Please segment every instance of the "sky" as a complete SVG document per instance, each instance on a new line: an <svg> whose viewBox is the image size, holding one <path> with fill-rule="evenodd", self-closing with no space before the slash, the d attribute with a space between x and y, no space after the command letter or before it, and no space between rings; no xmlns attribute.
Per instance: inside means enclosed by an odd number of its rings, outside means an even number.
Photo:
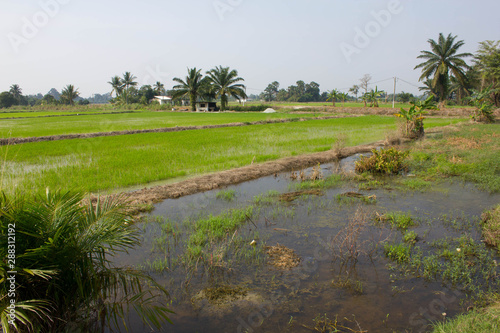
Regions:
<svg viewBox="0 0 500 333"><path fill-rule="evenodd" d="M135 75L140 85L162 82L168 90L174 85L172 77L186 78L187 68L201 68L203 73L219 65L236 69L245 82L248 94L260 94L272 81L278 81L282 89L299 81L319 83L321 91L336 89L349 90L365 73L372 76L372 88L393 92L394 77L398 77L397 92L405 91L418 94L420 71L413 68L421 61L417 58L421 50L429 49L428 41L450 33L466 43L459 51L475 53L481 40L500 40L500 0L301 0L187 0L181 1L161 0L0 0L0 92L8 90L12 84L19 84L25 95L39 93L46 94L52 87L60 90L70 83L78 88L82 97L111 92L110 78L128 71Z"/></svg>

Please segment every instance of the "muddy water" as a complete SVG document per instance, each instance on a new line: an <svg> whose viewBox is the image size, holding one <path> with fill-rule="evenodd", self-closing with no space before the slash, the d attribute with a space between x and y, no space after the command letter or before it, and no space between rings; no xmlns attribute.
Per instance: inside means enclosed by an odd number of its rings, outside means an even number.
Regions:
<svg viewBox="0 0 500 333"><path fill-rule="evenodd" d="M216 198L217 190L162 202L149 216L167 219L176 227L177 236L162 243L165 248L159 249L156 240L161 233L159 224L154 222L143 223L143 247L117 259L117 264L141 265L150 271L153 277L170 291L173 326L166 323L161 332L311 332L319 315L349 328L371 332L425 332L429 322L453 316L463 311L468 301L465 293L441 281L430 281L411 275L399 279L388 267L389 262L383 254L381 241L398 237L397 232L384 227L371 225L363 229L355 246L360 251L357 260L342 260L337 256L339 239L334 237L356 216L371 216L392 211L410 212L421 223L412 229L419 234L421 245L446 236L457 237L466 233L479 240L478 218L483 211L492 207L500 201L500 195L491 195L477 190L473 185L451 182L436 184L422 193L400 189L389 179L388 188L360 192L355 183L344 183L338 187L325 190L324 195L302 197L290 203L275 202L258 206L260 212L237 232L246 248L252 253L247 259L226 257L224 268L206 269L204 264L198 263L195 269L182 264L179 259L184 251L184 243L189 235L186 221L210 214L217 215L228 209L245 207L254 203L254 197L272 190L282 193L292 191L297 181L290 180L289 173L263 178L223 189L235 191L235 199L231 202ZM268 265L261 246L278 243L292 249L303 259L298 267L288 270L280 270ZM203 298L202 290L223 285L243 287L247 292L243 298L215 305ZM338 200L338 194L353 191L376 196L376 203L367 204L358 199ZM324 175L352 168L354 157L338 163L320 166ZM159 257L168 261L168 269L160 273L147 265ZM133 332L148 332L131 313L129 329ZM461 225L452 227L447 221L450 216L457 217ZM254 251L249 244L254 239L258 244Z"/></svg>

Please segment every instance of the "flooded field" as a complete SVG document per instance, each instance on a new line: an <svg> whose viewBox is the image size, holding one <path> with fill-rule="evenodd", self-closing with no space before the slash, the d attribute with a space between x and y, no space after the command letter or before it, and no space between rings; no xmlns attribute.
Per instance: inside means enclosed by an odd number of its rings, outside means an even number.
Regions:
<svg viewBox="0 0 500 333"><path fill-rule="evenodd" d="M480 214L499 202L500 195L479 191L473 185L450 181L434 184L414 180L412 175L384 178L344 176L351 173L356 156L337 164L329 164L293 173L282 173L222 189L164 201L138 224L143 232L143 246L116 259L116 265L132 265L146 270L170 292L173 325L165 324L161 332L328 332L337 330L341 332L425 332L432 321L440 321L466 310L473 300L489 290L496 290L498 269L495 254L480 241ZM129 328L131 332L149 331L131 314Z"/></svg>

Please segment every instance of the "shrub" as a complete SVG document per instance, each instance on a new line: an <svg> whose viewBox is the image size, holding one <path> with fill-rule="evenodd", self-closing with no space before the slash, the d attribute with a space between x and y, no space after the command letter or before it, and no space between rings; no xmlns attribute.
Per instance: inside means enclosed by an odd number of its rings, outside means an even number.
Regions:
<svg viewBox="0 0 500 333"><path fill-rule="evenodd" d="M239 105L235 106L228 106L228 110L240 112L259 112L264 111L269 108L273 108L272 107L271 105L254 105L244 106Z"/></svg>
<svg viewBox="0 0 500 333"><path fill-rule="evenodd" d="M355 171L358 173L370 172L374 173L391 174L397 174L403 171L407 171L407 165L404 160L409 156L409 152L403 152L393 148L388 149L372 150L372 156L365 156L361 155L359 159L355 163Z"/></svg>

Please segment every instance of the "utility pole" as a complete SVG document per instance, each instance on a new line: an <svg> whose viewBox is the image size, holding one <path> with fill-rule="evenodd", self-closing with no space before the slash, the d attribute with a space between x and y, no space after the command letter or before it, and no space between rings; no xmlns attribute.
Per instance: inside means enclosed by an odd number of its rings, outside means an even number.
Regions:
<svg viewBox="0 0 500 333"><path fill-rule="evenodd" d="M393 104L392 108L395 108L395 99L396 87L397 77L394 77L394 85L393 100Z"/></svg>

